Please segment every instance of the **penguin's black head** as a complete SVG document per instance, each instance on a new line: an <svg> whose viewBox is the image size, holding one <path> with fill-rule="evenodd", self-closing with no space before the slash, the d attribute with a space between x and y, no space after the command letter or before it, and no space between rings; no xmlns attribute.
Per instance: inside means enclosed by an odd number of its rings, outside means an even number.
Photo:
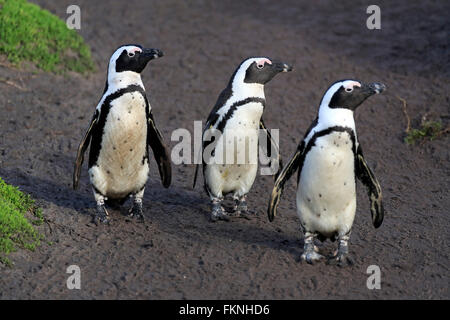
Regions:
<svg viewBox="0 0 450 320"><path fill-rule="evenodd" d="M293 68L287 64L277 61L272 61L268 58L250 58L251 62L247 68L245 74L244 83L250 83L265 84L271 80L274 76L281 72L290 72Z"/></svg>
<svg viewBox="0 0 450 320"><path fill-rule="evenodd" d="M120 47L116 50L111 58L110 63L113 62L115 65L115 72L132 71L140 74L150 60L161 57L163 56L163 52L158 49L153 49L143 48L139 45L125 45Z"/></svg>
<svg viewBox="0 0 450 320"><path fill-rule="evenodd" d="M353 80L344 80L337 82L330 87L325 95L331 96L330 101L329 99L328 107L333 108L340 108L349 109L353 111L360 105L369 97L375 94L380 93L385 90L386 86L384 84L376 82L372 83L363 83L359 81Z"/></svg>
<svg viewBox="0 0 450 320"><path fill-rule="evenodd" d="M259 84L263 85L270 81L275 75L281 72L288 72L292 70L292 67L285 63L272 61L266 57L252 57L246 59L239 65L231 79L231 81L239 83L248 84Z"/></svg>

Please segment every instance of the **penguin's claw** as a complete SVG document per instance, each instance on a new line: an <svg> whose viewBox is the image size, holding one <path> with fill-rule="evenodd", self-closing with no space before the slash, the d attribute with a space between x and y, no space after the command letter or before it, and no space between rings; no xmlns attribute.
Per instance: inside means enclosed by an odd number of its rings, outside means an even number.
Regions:
<svg viewBox="0 0 450 320"><path fill-rule="evenodd" d="M313 250L313 251L304 252L301 256L301 259L309 264L313 264L325 258L324 256L320 254Z"/></svg>
<svg viewBox="0 0 450 320"><path fill-rule="evenodd" d="M354 264L348 253L348 247L349 246L345 245L343 246L339 246L338 250L335 253L327 262L327 264L331 265L335 265L343 267L346 266L350 266Z"/></svg>
<svg viewBox="0 0 450 320"><path fill-rule="evenodd" d="M215 222L219 220L227 221L227 222L231 220L225 212L219 213L214 213L213 211L210 218L211 222Z"/></svg>
<svg viewBox="0 0 450 320"><path fill-rule="evenodd" d="M245 214L249 212L247 203L244 199L244 201L242 201L238 204L237 208L237 212L240 214Z"/></svg>
<svg viewBox="0 0 450 320"><path fill-rule="evenodd" d="M334 265L342 267L349 266L353 265L354 263L353 261L348 254L339 254L335 256L330 258L327 262L328 265Z"/></svg>
<svg viewBox="0 0 450 320"><path fill-rule="evenodd" d="M302 255L301 256L301 260L305 261L309 264L312 264L319 261L325 258L324 256L320 254L318 248L314 244L314 238L317 236L308 232L306 234L304 246L304 251Z"/></svg>
<svg viewBox="0 0 450 320"><path fill-rule="evenodd" d="M104 205L98 205L97 208L95 215L93 218L93 220L94 224L98 226L99 224L99 222L103 224L109 224L110 220L109 220L107 211Z"/></svg>
<svg viewBox="0 0 450 320"><path fill-rule="evenodd" d="M252 216L256 216L256 212L246 209L247 210L238 211L237 210L236 215L238 218L242 218L247 220L251 220Z"/></svg>
<svg viewBox="0 0 450 320"><path fill-rule="evenodd" d="M138 221L142 222L146 221L145 220L143 213L143 209L142 202L134 202L133 206L129 211L128 217L133 217L137 219Z"/></svg>
<svg viewBox="0 0 450 320"><path fill-rule="evenodd" d="M210 220L211 222L215 222L219 220L229 221L230 219L222 206L218 205L219 206L214 206L212 211L211 213Z"/></svg>
<svg viewBox="0 0 450 320"><path fill-rule="evenodd" d="M254 213L249 211L247 203L245 199L245 196L241 197L243 198L237 199L235 200L236 202L234 210L237 217L242 217L248 219L249 219L248 215L252 215Z"/></svg>

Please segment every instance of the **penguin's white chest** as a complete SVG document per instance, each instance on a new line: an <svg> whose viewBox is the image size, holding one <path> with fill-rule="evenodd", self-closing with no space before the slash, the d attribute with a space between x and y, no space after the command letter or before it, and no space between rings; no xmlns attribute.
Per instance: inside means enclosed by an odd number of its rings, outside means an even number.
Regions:
<svg viewBox="0 0 450 320"><path fill-rule="evenodd" d="M354 160L353 147L350 135L346 132L334 132L316 139L315 144L306 155L302 169L297 194L297 202L298 214L303 225L307 231L320 233L329 237L336 233L343 235L350 231L354 219L356 208L356 188L354 170Z"/></svg>
<svg viewBox="0 0 450 320"><path fill-rule="evenodd" d="M103 133L100 152L96 165L89 170L92 184L101 192L108 197L115 198L121 198L133 192L139 191L146 183L149 169L148 165L148 161L145 157L147 148L146 144L147 136L147 122L145 108L146 104L143 96L138 91L125 94L111 102L110 110L107 117Z"/></svg>
<svg viewBox="0 0 450 320"><path fill-rule="evenodd" d="M255 179L258 166L258 132L260 120L263 112L263 107L260 103L252 102L238 108L227 122L223 130L223 134L218 141L215 150L215 158L216 164L208 165L205 171L207 182L210 190L215 196L220 197L225 194L233 192L236 195L241 196L248 193Z"/></svg>

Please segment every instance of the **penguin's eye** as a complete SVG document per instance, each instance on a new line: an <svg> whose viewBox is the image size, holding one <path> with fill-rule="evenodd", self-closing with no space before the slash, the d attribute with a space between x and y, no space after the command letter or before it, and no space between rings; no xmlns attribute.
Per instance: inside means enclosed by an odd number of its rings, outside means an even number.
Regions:
<svg viewBox="0 0 450 320"><path fill-rule="evenodd" d="M350 93L350 92L354 91L352 90L354 89L349 87L345 89L345 91Z"/></svg>
<svg viewBox="0 0 450 320"><path fill-rule="evenodd" d="M134 57L135 55L135 53L133 52L129 52L128 55L130 57Z"/></svg>
<svg viewBox="0 0 450 320"><path fill-rule="evenodd" d="M263 64L257 64L257 68L260 69L264 68L265 65Z"/></svg>

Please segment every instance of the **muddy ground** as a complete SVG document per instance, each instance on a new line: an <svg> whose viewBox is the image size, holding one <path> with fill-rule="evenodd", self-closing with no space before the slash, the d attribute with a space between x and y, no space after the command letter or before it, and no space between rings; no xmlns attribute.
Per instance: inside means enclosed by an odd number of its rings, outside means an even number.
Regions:
<svg viewBox="0 0 450 320"><path fill-rule="evenodd" d="M367 30L366 25L368 3L361 1L271 1L195 1L189 4L179 1L78 1L82 15L80 32L92 49L98 71L86 77L75 74L63 76L16 69L2 59L0 74L18 86L0 83L0 176L32 195L43 209L47 222L39 228L47 240L34 252L20 250L10 256L15 264L13 268L0 267L0 299L125 299L219 299L400 298L449 299L449 135L421 145L409 146L404 143L406 121L399 98L405 99L412 125L417 126L424 115L448 125L450 68L449 47L448 1L416 1L376 2L381 8L381 30ZM162 188L154 161L144 200L146 224L138 223L123 216L121 210L111 210L113 222L107 227L90 224L95 205L88 181L86 163L83 169L80 189L76 192L71 189L72 170L77 147L103 90L108 59L116 47L125 43L137 43L162 49L166 56L149 64L143 75L155 118L167 142L175 128L193 129L193 120L205 120L218 95L241 60L247 56L262 55L281 59L294 65L294 72L278 76L266 86L267 107L264 116L267 127L281 129L281 152L286 162L315 116L321 96L331 82L344 78L384 82L389 88L384 94L370 99L356 113L358 136L369 162L382 185L386 215L383 225L377 231L372 227L366 192L359 183L357 213L350 244L350 252L355 262L353 266L342 268L321 263L313 266L300 263L303 243L295 210L295 178L289 183L274 223L267 221L266 208L273 181L271 177L259 175L249 196L249 204L256 214L251 220L237 219L232 222L208 223L209 202L201 187L191 190L193 165L173 166L173 183L169 190ZM65 269L72 263L81 267L81 290L67 290ZM51 1L38 0L38 4L66 20L66 6L75 3L71 0ZM366 270L370 264L381 267L381 290L368 290ZM322 247L325 252L333 251L336 245L326 241Z"/></svg>

